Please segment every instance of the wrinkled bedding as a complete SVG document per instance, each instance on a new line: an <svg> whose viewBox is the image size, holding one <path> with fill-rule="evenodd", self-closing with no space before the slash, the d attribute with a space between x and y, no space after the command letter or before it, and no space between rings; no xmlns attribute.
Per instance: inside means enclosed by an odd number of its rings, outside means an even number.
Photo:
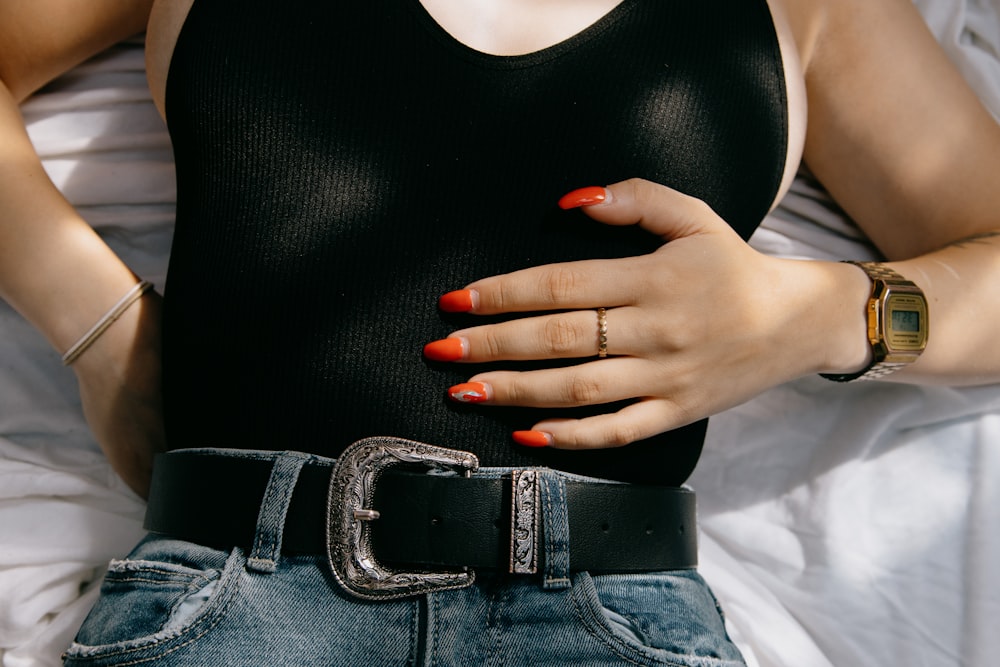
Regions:
<svg viewBox="0 0 1000 667"><path fill-rule="evenodd" d="M774 389L711 420L704 458L690 481L699 494L701 569L722 602L731 632L752 664L770 667L994 665L1000 649L1000 477L1000 386L954 389L868 383L844 385L806 378ZM73 374L61 366L58 355L18 316L0 303L0 667L54 666L93 602L106 561L127 551L141 536L142 503L113 475L82 421ZM163 286L175 195L168 137L148 98L140 41L132 41L90 61L36 95L23 106L29 130L55 182L137 273ZM780 256L829 259L874 257L870 244L805 173L751 241L759 250ZM1000 0L916 0L937 37L994 114L1000 118Z"/></svg>

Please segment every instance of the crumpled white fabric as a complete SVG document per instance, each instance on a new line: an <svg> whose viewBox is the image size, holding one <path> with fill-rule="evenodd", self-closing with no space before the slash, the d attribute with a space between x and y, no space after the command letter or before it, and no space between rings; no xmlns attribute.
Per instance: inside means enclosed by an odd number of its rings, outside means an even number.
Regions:
<svg viewBox="0 0 1000 667"><path fill-rule="evenodd" d="M832 383L804 377L712 419L703 459L690 482L699 493L702 571L720 598L732 633L752 665L768 667L993 665L1000 654L1000 635L993 627L1000 616L1000 517L1000 386L960 389ZM53 667L92 604L107 560L125 553L141 536L142 503L112 474L82 421L73 376L30 327L0 303L0 667ZM88 63L32 99L23 109L32 136L56 182L137 273L162 286L173 216L174 184L168 137L149 100L136 41ZM841 259L875 256L861 234L805 175L751 241L763 252L790 257ZM1000 117L1000 0L915 0L937 37L993 113Z"/></svg>
<svg viewBox="0 0 1000 667"><path fill-rule="evenodd" d="M704 455L690 482L699 493L702 570L723 604L733 634L751 664L772 667L881 665L985 667L996 664L1000 649L1000 572L1000 386L957 389L872 383L836 384L813 376L779 387L711 420ZM826 259L875 259L874 249L813 181L803 174L783 202L750 241L758 250L779 256ZM916 0L933 32L996 118L1000 119L1000 3L996 0Z"/></svg>

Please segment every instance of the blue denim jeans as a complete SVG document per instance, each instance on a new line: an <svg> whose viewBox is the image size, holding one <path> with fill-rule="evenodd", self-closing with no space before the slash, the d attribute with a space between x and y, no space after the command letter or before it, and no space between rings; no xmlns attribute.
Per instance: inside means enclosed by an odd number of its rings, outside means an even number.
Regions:
<svg viewBox="0 0 1000 667"><path fill-rule="evenodd" d="M716 667L745 664L727 636L717 601L695 570L631 574L594 574L567 571L565 509L555 504L564 475L547 470L540 488L545 506L544 572L533 576L480 571L473 586L391 601L364 601L346 594L333 579L325 555L281 555L281 524L302 463L318 457L275 452L272 477L259 514L257 533L251 553L237 547L227 552L151 534L126 559L111 562L99 599L64 658L67 666L153 665L205 667L247 665L273 667L407 665L461 666L480 665L662 665ZM497 475L505 471L492 467L476 474Z"/></svg>

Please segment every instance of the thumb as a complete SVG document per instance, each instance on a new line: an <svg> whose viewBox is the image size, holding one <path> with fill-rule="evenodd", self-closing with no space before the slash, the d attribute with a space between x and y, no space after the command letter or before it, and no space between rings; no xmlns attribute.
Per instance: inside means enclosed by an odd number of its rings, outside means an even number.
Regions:
<svg viewBox="0 0 1000 667"><path fill-rule="evenodd" d="M704 201L662 185L641 179L631 179L604 187L587 187L572 191L559 199L559 206L564 209L580 208L591 218L610 225L624 226L635 224L667 241L730 228Z"/></svg>

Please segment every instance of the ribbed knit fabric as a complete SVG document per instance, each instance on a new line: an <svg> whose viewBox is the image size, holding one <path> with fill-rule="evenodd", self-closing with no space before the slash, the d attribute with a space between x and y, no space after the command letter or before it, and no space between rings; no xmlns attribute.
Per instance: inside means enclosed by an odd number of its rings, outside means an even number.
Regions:
<svg viewBox="0 0 1000 667"><path fill-rule="evenodd" d="M677 485L689 475L700 453L705 422L622 448L589 453L526 449L513 444L509 434L547 416L575 416L613 408L559 411L457 405L447 400L445 390L483 368L426 361L421 346L488 318L443 314L435 307L438 296L481 277L552 262L647 253L659 242L637 228L605 227L554 205L571 189L640 176L705 199L744 237L749 237L776 195L788 145L785 94L779 49L765 0L627 0L587 30L552 48L524 56L500 57L479 53L454 40L413 0L326 1L196 0L175 50L168 83L167 113L178 168L178 216L166 290L164 342L166 420L171 448L205 446L309 451L332 456L361 436L393 435L475 452L484 465L545 465L598 477ZM500 363L500 369L550 365Z"/></svg>

